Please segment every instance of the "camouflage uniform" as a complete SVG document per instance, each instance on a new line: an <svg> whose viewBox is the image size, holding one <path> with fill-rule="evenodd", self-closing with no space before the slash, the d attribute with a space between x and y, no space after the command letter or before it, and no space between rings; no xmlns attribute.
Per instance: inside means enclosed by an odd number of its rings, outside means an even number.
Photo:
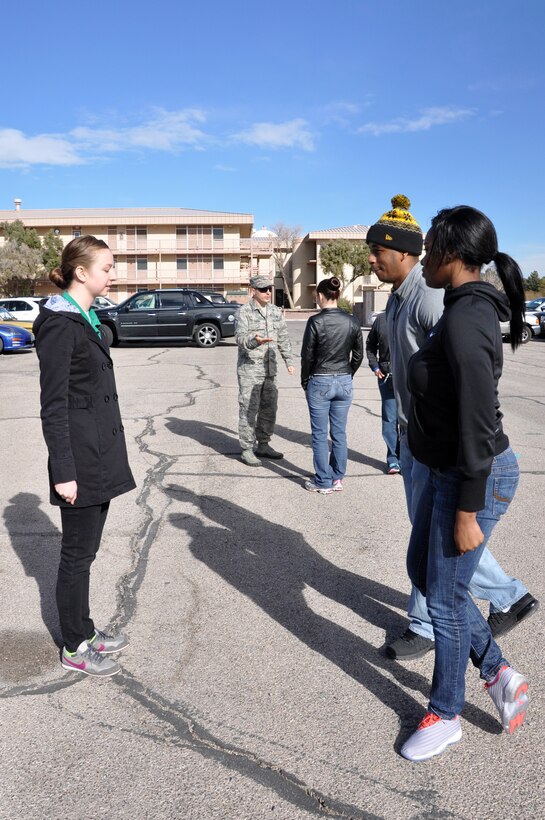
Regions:
<svg viewBox="0 0 545 820"><path fill-rule="evenodd" d="M258 445L266 445L272 436L276 419L278 392L275 379L277 372L277 348L287 367L293 366L292 349L286 323L279 308L271 304L262 307L253 299L239 309L237 320L235 337L239 348L237 370L239 389L239 438L242 450L252 450L257 441ZM259 345L256 340L256 334L262 337L271 337L274 341Z"/></svg>

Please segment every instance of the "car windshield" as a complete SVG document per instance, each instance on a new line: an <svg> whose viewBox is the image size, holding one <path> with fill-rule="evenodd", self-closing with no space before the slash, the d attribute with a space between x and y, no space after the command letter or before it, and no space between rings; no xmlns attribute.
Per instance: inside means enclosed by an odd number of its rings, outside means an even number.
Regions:
<svg viewBox="0 0 545 820"><path fill-rule="evenodd" d="M9 320L15 320L15 317L5 308L0 306L0 319L4 321Z"/></svg>
<svg viewBox="0 0 545 820"><path fill-rule="evenodd" d="M545 298L537 298L526 303L526 311L538 310L542 308L545 304Z"/></svg>

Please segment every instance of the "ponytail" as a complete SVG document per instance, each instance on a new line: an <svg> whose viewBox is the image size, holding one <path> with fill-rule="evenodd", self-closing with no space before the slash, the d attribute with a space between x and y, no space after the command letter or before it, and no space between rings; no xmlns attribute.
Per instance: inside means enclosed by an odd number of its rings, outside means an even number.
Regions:
<svg viewBox="0 0 545 820"><path fill-rule="evenodd" d="M499 252L496 232L493 224L486 215L474 208L464 205L441 210L432 220L433 243L430 255L436 265L441 264L449 255L460 260L469 268L479 269L493 261L511 308L510 333L511 346L514 351L522 341L523 317L525 306L521 271L517 263L508 255Z"/></svg>
<svg viewBox="0 0 545 820"><path fill-rule="evenodd" d="M64 280L61 269L59 266L50 271L49 276L50 281L54 284L59 288L64 290L67 286Z"/></svg>
<svg viewBox="0 0 545 820"><path fill-rule="evenodd" d="M524 324L523 317L525 310L525 304L522 273L517 263L508 254L497 252L494 256L493 260L502 283L505 293L508 298L511 310L510 331L510 341L513 352L521 343L523 326Z"/></svg>

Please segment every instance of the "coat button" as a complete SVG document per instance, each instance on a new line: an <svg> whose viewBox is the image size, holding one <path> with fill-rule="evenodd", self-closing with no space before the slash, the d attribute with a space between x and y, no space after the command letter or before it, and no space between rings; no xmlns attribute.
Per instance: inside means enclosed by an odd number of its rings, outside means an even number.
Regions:
<svg viewBox="0 0 545 820"><path fill-rule="evenodd" d="M102 363L102 370L104 371L106 368L107 367L106 363Z"/></svg>
<svg viewBox="0 0 545 820"><path fill-rule="evenodd" d="M109 395L106 395L104 396L104 400L107 404L110 400L110 396Z"/></svg>
<svg viewBox="0 0 545 820"><path fill-rule="evenodd" d="M124 426L125 425L121 424L119 429L123 432L124 430Z"/></svg>
<svg viewBox="0 0 545 820"><path fill-rule="evenodd" d="M114 393L113 396L114 401L118 401L118 394Z"/></svg>
<svg viewBox="0 0 545 820"><path fill-rule="evenodd" d="M107 366L109 369L113 369L113 365L110 361Z"/></svg>
<svg viewBox="0 0 545 820"><path fill-rule="evenodd" d="M114 427L112 430L113 435L117 435L117 428Z"/></svg>

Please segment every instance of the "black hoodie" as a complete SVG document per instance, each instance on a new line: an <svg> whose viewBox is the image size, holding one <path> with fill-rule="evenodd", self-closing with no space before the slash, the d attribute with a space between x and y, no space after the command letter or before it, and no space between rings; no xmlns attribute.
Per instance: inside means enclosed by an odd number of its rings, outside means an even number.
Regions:
<svg viewBox="0 0 545 820"><path fill-rule="evenodd" d="M507 296L488 283L473 282L445 291L443 316L429 334L424 346L410 359L408 370L408 385L412 398L408 427L408 439L411 452L417 460L432 468L458 467L461 479L458 509L477 512L484 507L486 486L493 458L510 446L503 429L498 396L498 382L502 372L503 354L499 321L507 321L511 315Z"/></svg>

